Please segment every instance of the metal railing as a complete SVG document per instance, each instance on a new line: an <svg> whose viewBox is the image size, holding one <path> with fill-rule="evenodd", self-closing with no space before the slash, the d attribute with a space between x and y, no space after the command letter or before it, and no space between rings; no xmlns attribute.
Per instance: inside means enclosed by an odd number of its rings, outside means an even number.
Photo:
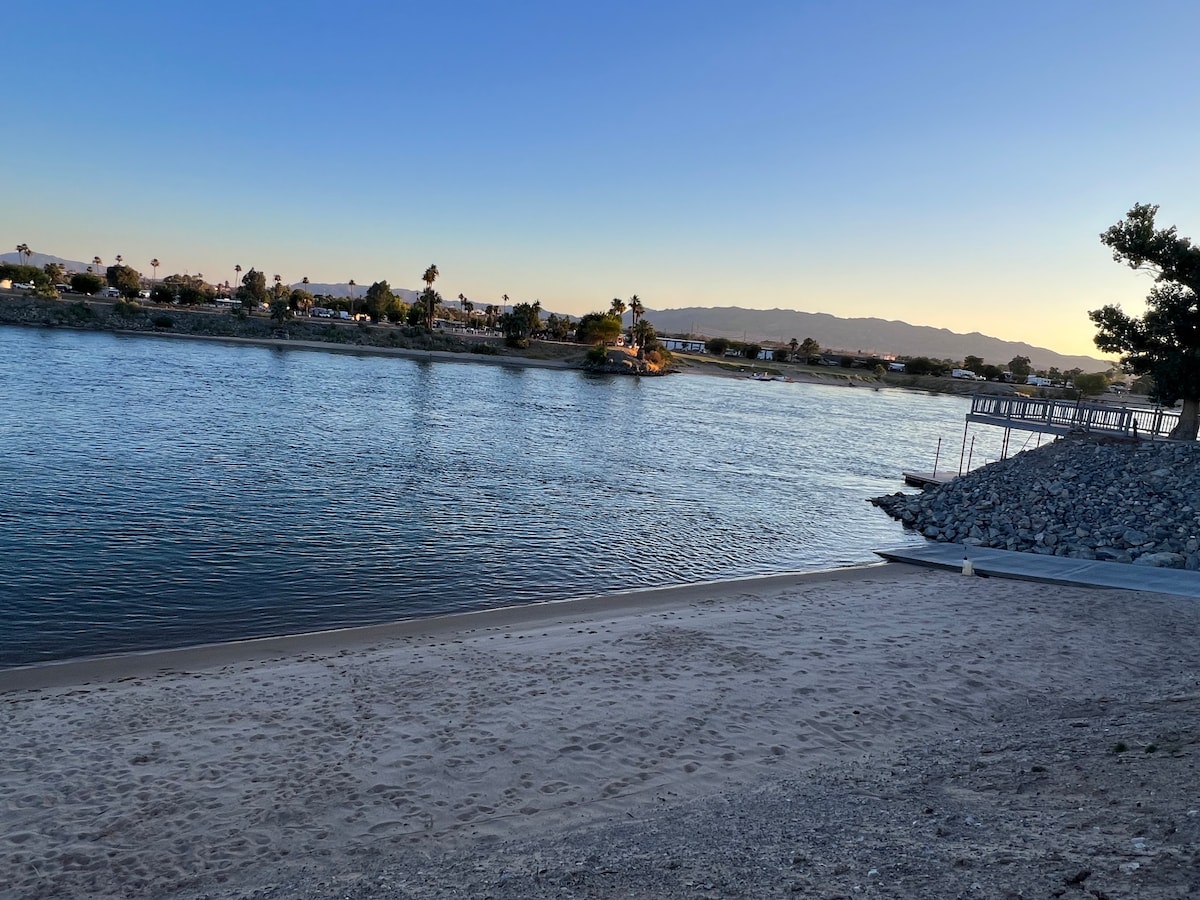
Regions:
<svg viewBox="0 0 1200 900"><path fill-rule="evenodd" d="M1011 428L1059 434L1082 432L1152 439L1165 438L1178 423L1179 414L1169 410L1119 407L1106 404L1050 399L984 395L974 395L967 420Z"/></svg>

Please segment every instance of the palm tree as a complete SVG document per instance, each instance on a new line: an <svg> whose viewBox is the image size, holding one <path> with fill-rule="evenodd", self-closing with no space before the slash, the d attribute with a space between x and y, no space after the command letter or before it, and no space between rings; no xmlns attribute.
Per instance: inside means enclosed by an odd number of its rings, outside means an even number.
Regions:
<svg viewBox="0 0 1200 900"><path fill-rule="evenodd" d="M611 310L611 314L618 318L622 317L627 308L625 302L619 298L613 298L610 308Z"/></svg>
<svg viewBox="0 0 1200 900"><path fill-rule="evenodd" d="M115 258L115 260L117 264L117 266L121 266L123 260L123 256L119 254L117 254Z"/></svg>
<svg viewBox="0 0 1200 900"><path fill-rule="evenodd" d="M242 268L240 264L235 264L234 268L235 272L235 287L241 283L240 273L242 272Z"/></svg>
<svg viewBox="0 0 1200 900"><path fill-rule="evenodd" d="M436 308L436 295L433 291L433 284L440 273L436 265L432 263L425 271L421 279L427 284L423 297L425 304L426 326L428 331L432 331Z"/></svg>
<svg viewBox="0 0 1200 900"><path fill-rule="evenodd" d="M97 271L103 264L102 260L98 255L94 257L92 263L96 267Z"/></svg>
<svg viewBox="0 0 1200 900"><path fill-rule="evenodd" d="M33 253L27 244L21 243L16 246L16 251L18 255L18 264L23 260L28 263L29 258Z"/></svg>
<svg viewBox="0 0 1200 900"><path fill-rule="evenodd" d="M505 311L505 307L507 307L510 299L508 295L504 294L502 297L503 304L502 302L501 314Z"/></svg>
<svg viewBox="0 0 1200 900"><path fill-rule="evenodd" d="M474 308L473 302L465 298L461 301L468 325L471 325L471 318Z"/></svg>
<svg viewBox="0 0 1200 900"><path fill-rule="evenodd" d="M460 305L460 312L464 314L465 318L465 305L466 299L464 295L460 292L458 298Z"/></svg>
<svg viewBox="0 0 1200 900"><path fill-rule="evenodd" d="M628 304L632 315L632 324L635 328L644 311L644 307L637 294L630 297Z"/></svg>
<svg viewBox="0 0 1200 900"><path fill-rule="evenodd" d="M154 279L157 283L157 269L160 265L160 261L156 258L153 258L150 263L154 271Z"/></svg>
<svg viewBox="0 0 1200 900"><path fill-rule="evenodd" d="M789 342L788 346L791 354L790 358L794 361L799 345L798 341L793 337Z"/></svg>
<svg viewBox="0 0 1200 900"><path fill-rule="evenodd" d="M354 289L356 285L356 281L352 278L348 282L350 290L350 314L353 319L354 313L354 304L355 300Z"/></svg>

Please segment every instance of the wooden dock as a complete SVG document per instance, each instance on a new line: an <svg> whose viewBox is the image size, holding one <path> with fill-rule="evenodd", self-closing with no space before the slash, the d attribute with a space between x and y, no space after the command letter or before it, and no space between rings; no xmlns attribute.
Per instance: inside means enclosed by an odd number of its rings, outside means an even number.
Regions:
<svg viewBox="0 0 1200 900"><path fill-rule="evenodd" d="M903 472L904 484L923 489L929 487L938 486L957 477L955 474L946 472L940 473L933 473L911 472Z"/></svg>

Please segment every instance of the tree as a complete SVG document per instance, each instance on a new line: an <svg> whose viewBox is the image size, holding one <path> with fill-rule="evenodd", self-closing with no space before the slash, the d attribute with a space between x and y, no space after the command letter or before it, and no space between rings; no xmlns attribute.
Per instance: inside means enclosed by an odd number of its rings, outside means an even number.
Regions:
<svg viewBox="0 0 1200 900"><path fill-rule="evenodd" d="M389 317L394 311L396 300L388 282L384 280L373 283L367 290L363 305L364 312L370 316L373 321L379 321Z"/></svg>
<svg viewBox="0 0 1200 900"><path fill-rule="evenodd" d="M129 299L135 298L139 295L141 280L139 273L131 267L119 265L107 267L106 276L108 285L120 291L122 297Z"/></svg>
<svg viewBox="0 0 1200 900"><path fill-rule="evenodd" d="M53 262L48 262L43 267L43 271L48 279L53 285L62 282L65 277L65 268L61 263Z"/></svg>
<svg viewBox="0 0 1200 900"><path fill-rule="evenodd" d="M644 312L644 306L637 294L631 296L628 302L628 307L632 314L632 326L636 327Z"/></svg>
<svg viewBox="0 0 1200 900"><path fill-rule="evenodd" d="M950 367L943 362L924 357L914 357L905 361L905 373L918 376L925 375L931 375L938 376L946 374Z"/></svg>
<svg viewBox="0 0 1200 900"><path fill-rule="evenodd" d="M963 359L963 368L977 373L978 374L985 364L983 358L977 356L969 355Z"/></svg>
<svg viewBox="0 0 1200 900"><path fill-rule="evenodd" d="M252 267L241 280L241 285L236 292L243 307L247 309L255 308L266 303L269 296L266 284L265 274L256 270Z"/></svg>
<svg viewBox="0 0 1200 900"><path fill-rule="evenodd" d="M433 285L440 273L436 264L431 264L424 272L422 279L426 286L420 298L424 309L426 330L432 332L437 307L441 301L441 297L433 289Z"/></svg>
<svg viewBox="0 0 1200 900"><path fill-rule="evenodd" d="M794 337L789 341L788 346L790 353L790 358L795 359L796 357L799 346L799 342Z"/></svg>
<svg viewBox="0 0 1200 900"><path fill-rule="evenodd" d="M1016 356L1008 363L1008 369L1014 380L1019 383L1024 383L1031 372L1031 365L1029 357L1020 356Z"/></svg>
<svg viewBox="0 0 1200 900"><path fill-rule="evenodd" d="M518 348L524 348L528 346L532 337L540 328L540 316L534 305L528 303L515 304L511 312L503 315L500 320L500 327L504 335L506 344L511 347Z"/></svg>
<svg viewBox="0 0 1200 900"><path fill-rule="evenodd" d="M70 283L72 291L80 294L91 295L97 293L103 287L104 281L98 276L91 273L78 273L72 276Z"/></svg>
<svg viewBox="0 0 1200 900"><path fill-rule="evenodd" d="M575 328L576 342L601 346L615 341L621 332L622 324L619 318L611 312L606 313L602 312L595 312L583 315Z"/></svg>
<svg viewBox="0 0 1200 900"><path fill-rule="evenodd" d="M754 343L746 343L741 346L741 353L744 358L751 360L757 360L762 350L761 345Z"/></svg>
<svg viewBox="0 0 1200 900"><path fill-rule="evenodd" d="M799 353L806 363L811 363L821 355L821 348L818 342L811 338L806 338L801 343L799 347Z"/></svg>
<svg viewBox="0 0 1200 900"><path fill-rule="evenodd" d="M708 354L715 356L724 356L730 347L730 341L725 338L718 337L707 340L705 344L705 349Z"/></svg>
<svg viewBox="0 0 1200 900"><path fill-rule="evenodd" d="M644 318L640 318L632 328L632 332L637 345L639 359L646 359L646 354L661 349L654 326Z"/></svg>
<svg viewBox="0 0 1200 900"><path fill-rule="evenodd" d="M1118 305L1107 305L1088 314L1099 329L1094 341L1101 351L1122 353L1121 363L1125 371L1138 375L1153 375L1154 387L1151 398L1167 406L1183 401L1179 423L1169 436L1178 440L1195 440L1200 429L1200 249L1187 238L1177 236L1175 226L1163 230L1154 227L1158 205L1136 204L1123 220L1101 234L1101 242L1112 249L1114 260L1136 270L1153 272L1156 284L1146 299L1146 312L1139 318L1124 313Z"/></svg>
<svg viewBox="0 0 1200 900"><path fill-rule="evenodd" d="M1109 380L1104 373L1095 373L1093 374L1079 374L1073 377L1073 386L1079 393L1081 397L1098 395L1104 393L1107 389Z"/></svg>
<svg viewBox="0 0 1200 900"><path fill-rule="evenodd" d="M208 301L211 295L200 285L197 280L185 282L179 285L177 296L177 300L180 305L193 306L199 305Z"/></svg>
<svg viewBox="0 0 1200 900"><path fill-rule="evenodd" d="M314 304L314 299L312 294L308 291L301 288L296 288L291 291L288 299L289 307L295 310L307 313L311 309Z"/></svg>
<svg viewBox="0 0 1200 900"><path fill-rule="evenodd" d="M288 303L286 297L281 294L271 302L270 313L271 318L277 327L282 327L286 321L292 317L292 310ZM286 294L286 287L282 292Z"/></svg>
<svg viewBox="0 0 1200 900"><path fill-rule="evenodd" d="M18 256L18 263L21 263L31 251L27 244L21 243L16 246L15 250Z"/></svg>
<svg viewBox="0 0 1200 900"><path fill-rule="evenodd" d="M772 360L778 362L787 362L789 355L789 350L785 347L777 347L772 349L771 353L772 355Z"/></svg>
<svg viewBox="0 0 1200 900"><path fill-rule="evenodd" d="M625 302L619 298L613 298L610 305L611 313L619 319L622 317L627 308Z"/></svg>
<svg viewBox="0 0 1200 900"><path fill-rule="evenodd" d="M169 286L161 284L157 284L151 289L150 298L153 303L160 304L168 304L176 302L176 294Z"/></svg>
<svg viewBox="0 0 1200 900"><path fill-rule="evenodd" d="M98 271L103 264L102 260L98 255L94 257L92 262L94 269Z"/></svg>
<svg viewBox="0 0 1200 900"><path fill-rule="evenodd" d="M157 269L160 265L160 261L156 258L153 258L150 263L154 272L154 280L157 281Z"/></svg>

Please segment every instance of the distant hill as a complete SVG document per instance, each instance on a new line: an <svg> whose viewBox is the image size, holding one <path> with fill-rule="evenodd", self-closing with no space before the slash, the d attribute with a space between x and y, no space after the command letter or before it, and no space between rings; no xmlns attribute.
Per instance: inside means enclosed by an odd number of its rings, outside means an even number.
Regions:
<svg viewBox="0 0 1200 900"><path fill-rule="evenodd" d="M63 266L67 271L86 272L87 268L91 263L70 260L47 254L34 252L27 259L14 250L0 255L0 262L23 265L27 264L41 268L50 263L57 263Z"/></svg>
<svg viewBox="0 0 1200 900"><path fill-rule="evenodd" d="M1083 369L1088 372L1103 371L1112 362L1094 357L1061 354L1049 349L1022 342L1007 341L979 333L959 334L946 329L875 318L841 318L828 314L779 309L759 310L735 307L693 308L646 310L645 316L660 334L684 334L768 343L812 338L824 348L958 360L968 355L977 356L994 365L1004 365L1017 356L1027 356L1035 368Z"/></svg>
<svg viewBox="0 0 1200 900"><path fill-rule="evenodd" d="M350 286L346 283L310 283L306 285L298 282L290 286L294 288L304 289L315 295L327 295L337 298L350 298ZM392 287L392 292L404 302L411 305L419 295L419 291ZM370 284L357 284L354 289L354 296L359 299L363 298Z"/></svg>

